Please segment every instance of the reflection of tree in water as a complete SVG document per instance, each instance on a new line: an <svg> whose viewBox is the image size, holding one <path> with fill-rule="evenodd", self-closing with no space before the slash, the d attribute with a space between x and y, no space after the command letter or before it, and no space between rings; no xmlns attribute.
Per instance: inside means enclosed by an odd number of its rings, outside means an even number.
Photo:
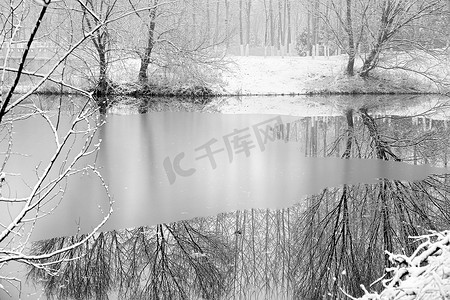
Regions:
<svg viewBox="0 0 450 300"><path fill-rule="evenodd" d="M117 290L126 299L188 299L192 295L196 295L205 299L217 299L229 289L229 280L227 276L232 254L228 252L226 244L213 233L202 227L195 221L160 225L150 228L141 227L134 229L109 232L100 234L83 247L78 248L65 257L54 257L50 259L61 262L53 267L58 272L58 276L52 276L43 270L32 269L30 276L35 280L43 281L47 297L53 296L59 299L108 299L107 293ZM74 238L56 238L36 243L33 251L46 252L57 249Z"/></svg>
<svg viewBox="0 0 450 300"><path fill-rule="evenodd" d="M198 101L194 99L188 98L146 97L140 97L138 98L126 96L116 96L111 98L106 102L108 106L103 108L105 112L124 114L144 114L150 112L166 112L170 111L175 112L179 111L184 112L200 112L204 111L205 107L204 103L205 99ZM208 110L214 112L213 108Z"/></svg>
<svg viewBox="0 0 450 300"><path fill-rule="evenodd" d="M384 269L389 263L382 250L399 253L412 253L416 245L407 237L424 233L426 229L443 230L450 219L450 208L445 201L448 187L445 183L445 176L432 176L420 182L409 183L380 179L377 184L367 185L345 185L339 189L327 189L321 194L310 198L310 204L304 216L298 219L294 227L301 228L293 240L298 241L298 249L295 266L296 291L299 299L321 299L325 294L327 298L346 298L338 289L342 288L353 295L361 295L360 283L369 286L383 274ZM412 129L411 118L400 118L387 127L383 123L384 119L375 120L364 107L358 111L358 122L353 123L355 118L351 110L346 112L348 128L343 158L356 157L398 161L402 161L399 149L405 154L414 152L417 164L417 148L427 149L429 142L434 147L439 143L442 150L446 150L448 131L439 125L430 131L418 133L418 128ZM437 161L442 153L430 151L421 151L423 155L433 153L436 157L420 157L426 161ZM379 281L373 288L380 287ZM404 126L409 121L409 127ZM329 155L337 148L334 147Z"/></svg>
<svg viewBox="0 0 450 300"><path fill-rule="evenodd" d="M380 179L377 184L345 185L339 188L329 188L307 199L305 204L278 211L258 210L243 211L148 228L141 228L104 233L69 257L51 257L62 262L54 269L60 275L53 277L40 270L32 270L31 277L37 280L43 279L47 294L61 299L69 297L79 299L106 299L106 291L117 291L126 299L190 299L193 295L207 299L224 299L236 297L259 299L271 296L277 300L282 295L288 299L325 299L345 298L340 288L353 295L361 295L360 283L367 287L384 274L384 269L389 263L382 251L411 254L417 245L407 237L424 233L429 229L438 230L445 229L450 219L450 208L446 202L448 189L446 176L432 176L423 181L410 183ZM292 139L302 136L302 151L309 155L339 156L343 158L376 158L386 160L447 165L448 131L443 121L397 117L374 118L366 108L357 111L347 110L345 117L322 119L305 118L295 132L278 134L282 138ZM69 238L58 238L35 244L35 252L49 252L62 246ZM371 287L377 290L382 285L378 282ZM295 129L293 124L286 128Z"/></svg>

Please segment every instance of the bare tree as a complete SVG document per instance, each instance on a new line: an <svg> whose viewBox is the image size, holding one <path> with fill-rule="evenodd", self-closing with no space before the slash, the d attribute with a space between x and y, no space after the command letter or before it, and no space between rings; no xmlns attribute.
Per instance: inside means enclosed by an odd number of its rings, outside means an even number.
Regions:
<svg viewBox="0 0 450 300"><path fill-rule="evenodd" d="M266 57L268 52L267 49L269 41L269 37L270 33L269 30L270 28L268 10L266 0L263 0L264 10L264 17L265 15L264 21L265 19L264 26L264 56Z"/></svg>
<svg viewBox="0 0 450 300"><path fill-rule="evenodd" d="M188 2L160 0L137 2L129 1L129 7L137 13L113 28L119 35L122 40L117 46L115 54L118 60L124 57L132 59L139 58L140 62L138 78L141 88L141 92L151 92L155 85L162 89L169 88L176 93L176 85L182 84L186 86L204 86L206 77L215 78L212 74L216 67L220 69L226 65L223 61L223 53L217 50L219 46L224 45L229 38L217 30L213 39L210 38L210 29L206 28L205 24L211 23L208 12L201 10L201 5L193 1ZM141 28L147 34L144 36L135 35L136 27ZM196 23L196 33L193 25L194 19ZM192 7L193 3L197 7ZM195 19L193 14L195 9ZM216 20L216 25L220 21Z"/></svg>
<svg viewBox="0 0 450 300"><path fill-rule="evenodd" d="M156 19L157 15L156 13L158 4L158 0L153 0L151 4L152 8L149 10L148 17L148 21L144 22L144 23L147 28L147 44L144 51L140 56L141 61L139 70L138 79L141 84L144 84L148 82L148 68L151 60L151 56L155 43L155 37ZM140 18L139 14L138 15Z"/></svg>
<svg viewBox="0 0 450 300"><path fill-rule="evenodd" d="M352 17L352 0L346 0L346 27L345 27L348 37L348 56L349 56L347 64L346 72L349 76L353 76L354 74L354 68L355 56L356 56L353 26Z"/></svg>
<svg viewBox="0 0 450 300"><path fill-rule="evenodd" d="M367 11L372 2L373 1L361 1L345 0L345 7L334 0L323 1L321 5L322 9L316 9L319 17L331 33L339 48L346 50L348 57L345 73L349 76L354 76L354 67L357 54L357 50L365 34L366 24L368 22L367 15ZM334 18L331 18L329 13L330 9L334 14ZM336 23L332 22L336 18ZM342 30L345 34L341 34Z"/></svg>
<svg viewBox="0 0 450 300"><path fill-rule="evenodd" d="M368 76L369 72L375 68L378 64L381 54L388 49L396 47L402 48L407 47L419 48L424 51L428 47L423 47L418 40L396 40L395 37L399 35L403 29L405 29L415 21L422 20L428 17L445 14L447 6L446 2L441 0L425 1L394 1L386 0L382 2L380 19L376 36L369 54L365 60L359 74L363 77Z"/></svg>
<svg viewBox="0 0 450 300"><path fill-rule="evenodd" d="M446 1L440 0L427 1L419 0L413 0L395 1L391 0L375 1L360 1L346 0L344 12L342 3L335 0L322 0L318 12L322 21L326 24L328 29L341 49L346 49L348 57L346 73L351 76L355 73L354 68L355 60L359 54L364 63L357 73L363 77L367 77L372 70L377 67L385 69L401 69L419 74L437 83L442 84L442 75L440 81L438 73L442 73L442 68L438 67L439 62L446 60L446 51L445 42L448 36L438 27L442 25L448 14L448 6ZM428 59L427 67L419 62L424 59ZM334 11L334 18L328 16L328 10ZM312 7L308 11L315 11ZM345 31L345 36L340 33ZM333 22L335 17L337 22Z"/></svg>
<svg viewBox="0 0 450 300"><path fill-rule="evenodd" d="M246 28L246 38L245 51L245 55L248 56L249 55L249 51L251 40L251 10L252 4L251 0L246 0Z"/></svg>
<svg viewBox="0 0 450 300"><path fill-rule="evenodd" d="M292 50L292 33L291 14L291 4L290 0L286 0L285 5L285 17L287 26L286 35L286 40L287 50L288 54L291 54Z"/></svg>
<svg viewBox="0 0 450 300"><path fill-rule="evenodd" d="M281 56L285 55L284 54L284 30L283 26L282 9L282 0L279 0L278 3L278 29L277 40L278 50Z"/></svg>
<svg viewBox="0 0 450 300"><path fill-rule="evenodd" d="M230 4L229 0L225 0L225 36L229 37L230 35L230 27L231 29L230 22ZM226 41L226 49L228 49L229 45L229 38L227 38Z"/></svg>
<svg viewBox="0 0 450 300"><path fill-rule="evenodd" d="M21 27L18 23L14 31L1 38L9 49L21 45L21 57L17 67L8 67L4 64L2 70L2 83L1 90L10 89L1 97L0 126L0 134L2 138L2 158L0 176L2 192L0 198L1 211L12 213L1 220L0 245L0 269L13 262L30 266L51 277L60 274L59 264L67 261L67 255L80 252L89 240L103 235L98 233L102 226L108 219L112 211L112 200L106 202L107 210L103 212L103 220L89 232L49 251L29 252L30 244L35 226L51 213L57 213L61 201L67 201L65 192L70 177L85 173L98 177L105 190L105 194L109 196L107 187L96 165L85 164L87 159L96 155L99 148L96 138L96 129L104 123L92 93L72 86L53 76L56 69L84 42L94 39L103 52L107 35L104 27L115 20L131 15L136 12L125 12L114 18L108 20L100 19L92 9L94 4L89 2L80 2L84 16L84 25L90 27L81 38L73 42L67 51L51 62L48 72L41 74L27 68L27 62L41 25L45 24L47 13L54 4L49 1L43 3L41 9L32 3L19 1L23 10L17 8L14 13L21 22L25 20L24 16L31 11L38 11L37 19L25 18L32 26L30 32L19 32ZM40 122L38 127L47 132L46 136L51 138L48 143L41 143L51 149L44 159L27 169L20 169L23 164L17 164L18 155L29 155L33 148L16 150L17 141L12 129L19 125L34 126L33 122ZM63 116L61 103L54 109L42 108L39 100L30 96L47 81L52 81L83 94L85 98L71 102L74 115L69 118ZM40 78L39 82L29 87L25 93L18 95L14 94L24 74ZM1 289L8 293L12 286L20 286L20 279L1 275L2 282ZM6 80L6 73L14 73L12 83ZM5 62L10 58L11 52L6 51L3 58ZM11 7L18 7L17 2L9 1ZM32 176L27 176L30 172L34 172Z"/></svg>
<svg viewBox="0 0 450 300"><path fill-rule="evenodd" d="M82 12L82 27L86 33L86 31L92 31L94 27L104 24L103 26L92 35L91 39L98 57L98 65L99 69L97 86L95 90L98 95L104 95L108 93L109 87L109 81L107 76L107 72L112 39L111 34L105 21L113 17L116 8L117 0L104 0L98 1L88 0L80 1L79 2Z"/></svg>
<svg viewBox="0 0 450 300"><path fill-rule="evenodd" d="M243 29L243 0L239 0L239 39L240 51L240 55L243 56L244 54L244 34Z"/></svg>
<svg viewBox="0 0 450 300"><path fill-rule="evenodd" d="M275 29L274 16L273 9L272 0L269 0L269 11L270 37L270 47L271 55L274 55L275 53Z"/></svg>

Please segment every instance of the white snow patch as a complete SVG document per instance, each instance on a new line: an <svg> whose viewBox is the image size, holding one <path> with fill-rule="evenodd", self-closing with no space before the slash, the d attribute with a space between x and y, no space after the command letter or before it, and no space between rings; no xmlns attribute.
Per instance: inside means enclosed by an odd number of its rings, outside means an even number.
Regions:
<svg viewBox="0 0 450 300"><path fill-rule="evenodd" d="M237 65L231 67L234 71L228 72L223 74L223 78L226 83L224 88L226 93L235 94L276 94L303 93L307 90L305 83L326 76L333 76L342 73L346 58L344 54L340 56L324 57L319 57L313 58L309 57L287 56L283 57L273 56L264 57L256 56L250 56L246 57L234 56L229 58Z"/></svg>
<svg viewBox="0 0 450 300"><path fill-rule="evenodd" d="M420 238L425 240L411 256L397 255L388 253L391 261L398 264L396 268L391 268L392 274L391 278L383 281L385 288L380 294L376 293L370 293L362 287L366 294L358 299L363 300L375 299L386 300L391 300L422 299L433 300L450 299L450 231L446 231L439 233L431 234Z"/></svg>

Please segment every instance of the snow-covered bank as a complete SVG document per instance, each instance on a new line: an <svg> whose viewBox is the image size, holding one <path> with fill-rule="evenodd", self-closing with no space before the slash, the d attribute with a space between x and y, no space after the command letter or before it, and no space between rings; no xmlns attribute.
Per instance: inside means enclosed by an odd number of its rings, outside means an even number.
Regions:
<svg viewBox="0 0 450 300"><path fill-rule="evenodd" d="M225 94L291 94L307 93L309 81L325 77L325 75L332 76L343 72L342 67L345 61L344 56L338 56L331 58L318 57L314 59L310 57L299 57L295 56L287 57L272 57L254 56L244 57L234 56L229 58L235 63L230 65L230 71L222 75L225 82L224 91Z"/></svg>
<svg viewBox="0 0 450 300"><path fill-rule="evenodd" d="M108 73L111 81L119 86L117 94L129 94L142 95L153 94L161 96L185 96L184 90L204 88L216 95L288 95L311 94L410 94L442 92L429 80L424 77L414 73L400 70L374 70L366 80L358 76L349 77L344 75L347 61L347 55L325 57L273 56L226 56L220 65L225 68L218 70L213 67L201 68L202 72L177 74L174 70L163 70L156 68L149 70L149 85L152 89L151 93L143 87L139 87L136 83L139 66L139 59L125 59L112 63ZM355 70L359 69L362 64L360 57L355 63ZM442 77L446 76L443 71Z"/></svg>
<svg viewBox="0 0 450 300"><path fill-rule="evenodd" d="M274 57L252 56L246 57L234 56L229 58L235 63L230 64L230 71L222 74L224 82L221 88L221 94L244 95L285 94L332 93L338 94L343 93L355 94L366 93L434 93L438 91L433 84L403 71L390 71L374 72L371 78L364 80L358 76L350 78L343 76L347 59L345 55L326 57L300 57L296 56ZM358 61L356 67L362 62Z"/></svg>
<svg viewBox="0 0 450 300"><path fill-rule="evenodd" d="M178 96L183 97L221 95L225 96L234 95L291 95L314 94L415 94L444 92L432 82L424 77L414 73L400 70L374 70L369 78L363 79L359 76L348 77L344 75L347 61L347 55L325 57L273 56L227 56L220 65L225 68L218 70L214 68L200 68L202 72L181 74L155 67L149 70L149 85L140 85L136 83L139 69L139 59L121 59L111 64L108 75L114 88L113 93L121 95L137 95ZM39 89L41 93L56 94L61 92L60 87L56 86L50 82ZM26 84L18 87L17 92L25 92L32 87ZM90 91L91 80L77 86ZM358 70L362 63L361 59L357 59L354 70ZM446 72L442 72L441 77L446 78ZM445 68L445 62L440 68Z"/></svg>

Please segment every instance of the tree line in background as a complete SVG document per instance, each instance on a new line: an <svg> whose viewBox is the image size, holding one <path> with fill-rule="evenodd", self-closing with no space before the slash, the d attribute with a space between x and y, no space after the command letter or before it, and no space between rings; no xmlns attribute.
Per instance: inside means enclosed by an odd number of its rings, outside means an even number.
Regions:
<svg viewBox="0 0 450 300"><path fill-rule="evenodd" d="M107 94L114 85L113 81L120 81L125 75L123 69L127 69L127 65L136 65L137 74L133 74L131 82L137 79L140 84L149 84L149 75L152 83L158 84L160 79L170 77L176 82L191 81L192 84L203 84L209 75L221 68L223 53L212 50L215 46L223 44L227 37L218 31L214 41L205 37L210 27L205 27L196 6L192 3L184 1L152 0L124 1L105 0L61 1L49 4L44 16L39 16L39 7L31 1L12 0L0 2L2 29L2 39L0 43L5 64L17 67L8 68L8 72L17 72L19 63L25 48L24 43L35 27L35 22L39 19L40 25L38 34L33 38L33 51L38 52L34 57L28 56L25 64L33 69L31 61L41 59L40 67L23 75L38 77L47 71L60 59L57 70L53 70L52 78L61 76L65 78L65 88L72 88L71 83L76 86L83 80L87 80L97 94Z"/></svg>
<svg viewBox="0 0 450 300"><path fill-rule="evenodd" d="M114 86L113 81L125 80L119 66L135 65L136 73L131 76L141 84L157 83L168 78L174 82L190 81L193 85L202 85L213 81L214 73L224 67L224 54L257 55L276 55L325 56L343 54L348 56L346 75L355 75L355 59L360 58L363 62L357 73L366 78L375 67L388 68L399 68L415 72L437 81L436 71L430 72L421 65L422 60L430 60L435 66L447 58L449 15L449 2L445 0L316 0L312 1L272 0L130 0L126 1L108 0L82 0L74 1L64 0L50 4L34 42L52 49L47 55L48 59L59 58L67 51L72 51L60 69L59 75L66 73L71 75L67 81L83 78L95 86L98 93L105 94ZM2 49L20 50L26 37L31 33L39 11L31 1L11 0L1 0L0 5L2 29L0 42ZM86 40L70 50L81 39Z"/></svg>

